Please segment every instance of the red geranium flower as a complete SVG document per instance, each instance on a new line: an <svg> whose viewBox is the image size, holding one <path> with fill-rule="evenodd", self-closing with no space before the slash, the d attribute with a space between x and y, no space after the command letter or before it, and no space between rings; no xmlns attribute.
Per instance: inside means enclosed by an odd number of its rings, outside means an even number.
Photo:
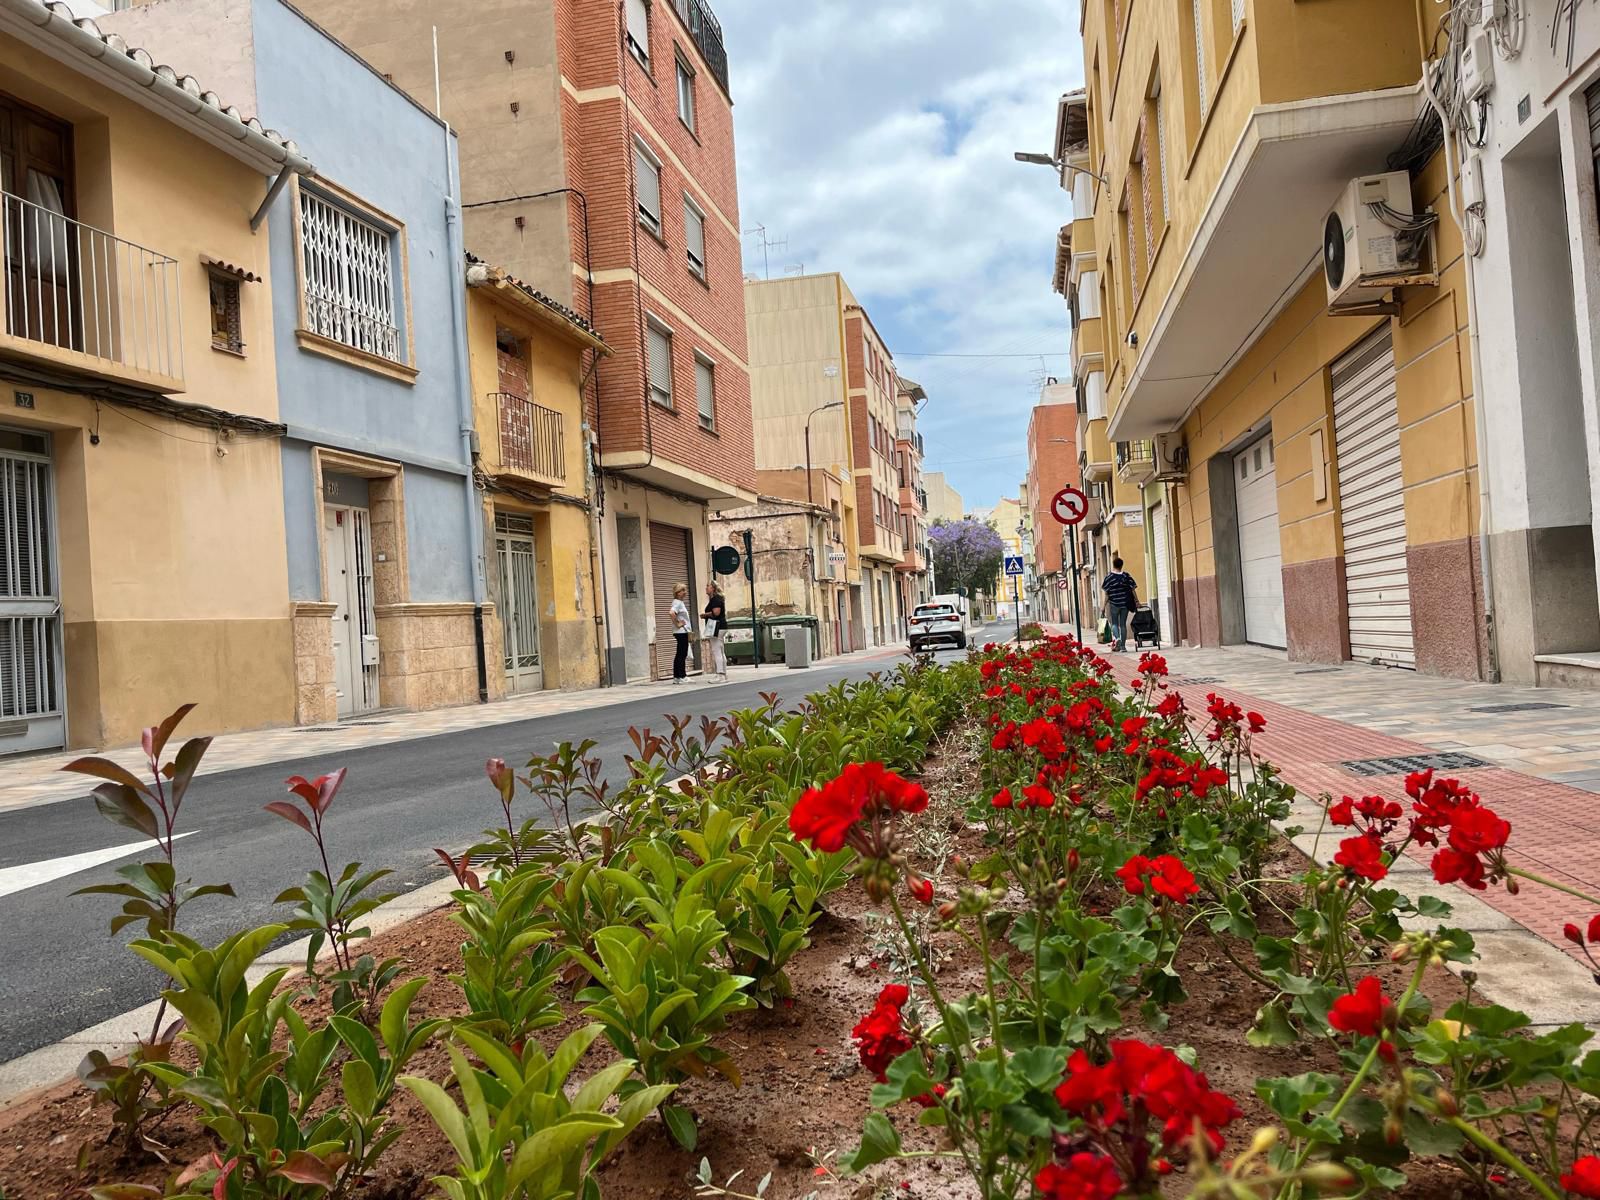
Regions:
<svg viewBox="0 0 1600 1200"><path fill-rule="evenodd" d="M931 905L934 893L934 888L931 880L912 874L908 874L907 879L908 889L913 898L923 905Z"/></svg>
<svg viewBox="0 0 1600 1200"><path fill-rule="evenodd" d="M1153 859L1140 855L1133 855L1114 873L1123 883L1126 891L1132 895L1142 895L1148 887L1158 895L1177 903L1184 903L1199 891L1193 875L1177 857L1164 854Z"/></svg>
<svg viewBox="0 0 1600 1200"><path fill-rule="evenodd" d="M1111 1060L1095 1066L1082 1049L1075 1051L1067 1063L1067 1076L1054 1093L1063 1110L1083 1121L1089 1133L1098 1140L1142 1141L1146 1129L1159 1126L1163 1145L1170 1149L1182 1144L1199 1126L1215 1153L1224 1145L1220 1130L1243 1114L1227 1095L1210 1090L1205 1076L1187 1065L1168 1048L1129 1039L1110 1042ZM1139 1147L1140 1152L1128 1158L1143 1162L1148 1147ZM1134 1191L1146 1181L1132 1180Z"/></svg>
<svg viewBox="0 0 1600 1200"><path fill-rule="evenodd" d="M899 812L915 814L924 810L928 803L927 793L921 785L903 778L879 762L847 764L837 777L818 789L807 789L796 803L790 815L790 829L797 839L811 842L815 849L825 853L837 852L848 842L864 817ZM887 847L881 837L869 842L863 834L856 838L857 849L869 857L886 857Z"/></svg>
<svg viewBox="0 0 1600 1200"><path fill-rule="evenodd" d="M1591 918L1588 924L1587 932L1588 940L1592 942L1600 941L1600 913Z"/></svg>
<svg viewBox="0 0 1600 1200"><path fill-rule="evenodd" d="M1600 1158L1590 1155L1576 1159L1570 1171L1562 1174L1560 1182L1563 1189L1579 1196L1600 1200Z"/></svg>
<svg viewBox="0 0 1600 1200"><path fill-rule="evenodd" d="M1053 792L1047 787L1040 783L1036 783L1023 788L1023 795L1028 806L1039 808L1049 808L1053 806L1055 799Z"/></svg>
<svg viewBox="0 0 1600 1200"><path fill-rule="evenodd" d="M1431 868L1436 881L1440 883L1460 882L1476 890L1486 890L1487 884L1484 864L1476 855L1464 853L1448 848L1438 850L1431 862Z"/></svg>
<svg viewBox="0 0 1600 1200"><path fill-rule="evenodd" d="M931 1091L912 1097L911 1102L925 1109L930 1109L937 1106L938 1102L946 1095L948 1090L944 1083L935 1083Z"/></svg>
<svg viewBox="0 0 1600 1200"><path fill-rule="evenodd" d="M1346 868L1352 876L1360 877L1376 882L1386 877L1388 869L1383 860L1383 849L1380 839L1371 832L1342 840L1333 861L1337 864Z"/></svg>
<svg viewBox="0 0 1600 1200"><path fill-rule="evenodd" d="M1393 1004L1383 993L1381 982L1374 976L1366 976L1360 980L1354 991L1337 999L1331 1007L1328 1020L1334 1029L1362 1036L1378 1036L1392 1016Z"/></svg>
<svg viewBox="0 0 1600 1200"><path fill-rule="evenodd" d="M1511 827L1508 822L1500 818L1489 808L1480 806L1461 810L1454 815L1448 840L1450 847L1463 853L1482 854L1501 849L1505 846Z"/></svg>
<svg viewBox="0 0 1600 1200"><path fill-rule="evenodd" d="M1108 1157L1087 1151L1074 1152L1065 1163L1050 1162L1034 1176L1034 1186L1045 1200L1113 1200L1124 1188L1114 1162Z"/></svg>
<svg viewBox="0 0 1600 1200"><path fill-rule="evenodd" d="M996 808L1009 808L1013 806L1014 799L1011 790L1007 787L1003 787L991 797L991 805Z"/></svg>
<svg viewBox="0 0 1600 1200"><path fill-rule="evenodd" d="M882 990L872 1010L852 1029L852 1036L857 1045L860 1060L879 1082L886 1081L886 1068L899 1056L912 1048L913 1043L904 1031L901 1010L909 998L909 991L904 985L890 984Z"/></svg>
<svg viewBox="0 0 1600 1200"><path fill-rule="evenodd" d="M1251 711L1246 713L1246 719L1251 733L1258 733L1264 730L1266 726L1266 718L1259 713Z"/></svg>

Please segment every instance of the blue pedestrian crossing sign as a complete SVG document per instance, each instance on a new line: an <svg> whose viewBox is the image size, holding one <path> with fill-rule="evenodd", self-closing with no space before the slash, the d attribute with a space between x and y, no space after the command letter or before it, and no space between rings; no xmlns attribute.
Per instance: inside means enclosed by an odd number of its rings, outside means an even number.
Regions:
<svg viewBox="0 0 1600 1200"><path fill-rule="evenodd" d="M1024 574L1024 561L1022 555L1005 555L1004 560L1004 575L1009 576L1020 576Z"/></svg>

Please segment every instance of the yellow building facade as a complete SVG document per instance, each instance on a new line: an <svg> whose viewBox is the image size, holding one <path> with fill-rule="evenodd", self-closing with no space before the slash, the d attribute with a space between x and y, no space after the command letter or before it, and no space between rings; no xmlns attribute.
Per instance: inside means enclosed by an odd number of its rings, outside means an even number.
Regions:
<svg viewBox="0 0 1600 1200"><path fill-rule="evenodd" d="M5 139L3 194L8 242L0 355L0 535L21 549L0 570L0 754L54 747L125 744L184 702L199 705L187 728L215 732L292 722L295 709L292 633L288 606L267 232L252 226L275 177L311 169L291 143L261 127L192 94L107 45L96 29L50 14L42 25L12 3L0 8L0 136Z"/></svg>
<svg viewBox="0 0 1600 1200"><path fill-rule="evenodd" d="M1430 7L1405 0L1357 0L1332 7L1277 0L1195 0L1147 7L1141 0L1092 0L1084 5L1085 93L1063 102L1056 152L1075 207L1056 282L1073 305L1076 361L1099 374L1085 400L1085 478L1110 478L1112 509L1139 522L1120 530L1121 551L1150 596L1158 579L1174 597L1167 636L1205 645L1252 643L1285 649L1290 659L1329 663L1349 659L1472 679L1485 674L1475 423L1462 242L1451 212L1443 158L1426 136L1430 107L1419 87ZM1360 178L1394 179L1389 221L1417 251L1415 263L1379 273L1359 306L1329 289L1323 259L1325 220Z"/></svg>
<svg viewBox="0 0 1600 1200"><path fill-rule="evenodd" d="M582 398L598 359L611 353L604 342L580 316L494 267L474 261L466 268L468 346L478 444L475 475L483 498L484 541L490 606L485 608L484 639L490 698L550 689L576 690L600 685L606 633L593 479Z"/></svg>

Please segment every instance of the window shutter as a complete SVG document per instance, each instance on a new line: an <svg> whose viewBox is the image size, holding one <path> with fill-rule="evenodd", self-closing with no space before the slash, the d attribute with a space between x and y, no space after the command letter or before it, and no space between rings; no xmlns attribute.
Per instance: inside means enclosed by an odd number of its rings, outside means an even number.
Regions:
<svg viewBox="0 0 1600 1200"><path fill-rule="evenodd" d="M712 365L697 358L695 365L699 414L703 423L709 427L713 425L715 417L714 380L714 369Z"/></svg>
<svg viewBox="0 0 1600 1200"><path fill-rule="evenodd" d="M705 236L703 216L686 199L685 208L685 221L687 252L690 263L698 273L703 275L705 270Z"/></svg>
<svg viewBox="0 0 1600 1200"><path fill-rule="evenodd" d="M651 399L668 407L672 407L672 383L671 338L666 332L650 324L647 328L647 366L651 395Z"/></svg>
<svg viewBox="0 0 1600 1200"><path fill-rule="evenodd" d="M1208 109L1207 76L1205 45L1205 37L1202 6L1205 0L1191 0L1193 13L1198 100L1200 117L1203 121Z"/></svg>
<svg viewBox="0 0 1600 1200"><path fill-rule="evenodd" d="M1244 21L1246 4L1244 0L1232 0L1232 21L1233 29L1236 33Z"/></svg>
<svg viewBox="0 0 1600 1200"><path fill-rule="evenodd" d="M660 169L640 146L635 145L635 152L637 204L642 214L646 215L651 228L659 232L661 224L660 185Z"/></svg>
<svg viewBox="0 0 1600 1200"><path fill-rule="evenodd" d="M1156 148L1157 166L1160 181L1161 211L1163 222L1170 222L1171 215L1168 173L1165 109L1159 85L1153 97L1156 112L1157 143Z"/></svg>
<svg viewBox="0 0 1600 1200"><path fill-rule="evenodd" d="M649 35L649 13L647 0L626 0L626 33L629 40L644 58L648 59L650 46Z"/></svg>

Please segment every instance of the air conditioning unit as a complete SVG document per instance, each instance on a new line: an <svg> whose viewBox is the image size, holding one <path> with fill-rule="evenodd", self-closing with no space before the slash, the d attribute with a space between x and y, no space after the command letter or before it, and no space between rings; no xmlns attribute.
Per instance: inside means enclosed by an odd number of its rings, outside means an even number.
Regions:
<svg viewBox="0 0 1600 1200"><path fill-rule="evenodd" d="M1416 234L1408 173L1401 171L1358 177L1350 181L1337 205L1326 216L1323 235L1323 262L1329 308L1341 308L1377 301L1394 286L1383 279L1415 271L1419 268L1421 239Z"/></svg>
<svg viewBox="0 0 1600 1200"><path fill-rule="evenodd" d="M1153 440L1156 470L1154 480L1160 482L1183 482L1187 477L1188 453L1181 432L1157 434Z"/></svg>

